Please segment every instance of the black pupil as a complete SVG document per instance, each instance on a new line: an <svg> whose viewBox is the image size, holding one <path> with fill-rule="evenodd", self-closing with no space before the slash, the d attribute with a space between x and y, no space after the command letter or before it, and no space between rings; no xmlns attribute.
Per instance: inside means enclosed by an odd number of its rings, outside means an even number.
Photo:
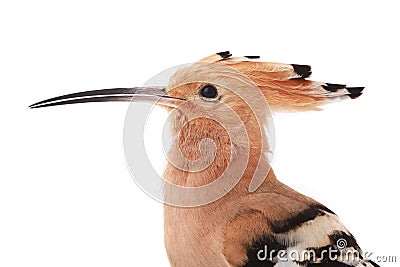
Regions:
<svg viewBox="0 0 400 267"><path fill-rule="evenodd" d="M214 86L210 85L207 85L203 87L200 91L200 95L207 98L215 98L218 94L217 90Z"/></svg>

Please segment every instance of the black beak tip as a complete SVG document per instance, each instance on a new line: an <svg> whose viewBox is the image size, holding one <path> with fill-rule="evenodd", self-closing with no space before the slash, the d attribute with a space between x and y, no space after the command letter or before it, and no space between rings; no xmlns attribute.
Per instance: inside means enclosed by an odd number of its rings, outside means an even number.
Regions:
<svg viewBox="0 0 400 267"><path fill-rule="evenodd" d="M32 104L27 107L30 109L36 109L42 107L41 102L37 102L37 103Z"/></svg>

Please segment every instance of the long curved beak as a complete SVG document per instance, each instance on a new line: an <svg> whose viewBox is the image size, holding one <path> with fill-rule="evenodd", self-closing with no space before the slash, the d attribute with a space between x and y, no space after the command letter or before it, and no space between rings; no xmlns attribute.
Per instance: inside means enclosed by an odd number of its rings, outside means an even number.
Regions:
<svg viewBox="0 0 400 267"><path fill-rule="evenodd" d="M145 87L123 88L104 89L74 93L52 98L38 102L29 106L29 108L37 108L61 105L82 103L95 102L114 102L121 101L128 102L132 101L149 102L171 107L176 107L178 103L185 99L171 97L166 94L166 87L155 86L153 87Z"/></svg>

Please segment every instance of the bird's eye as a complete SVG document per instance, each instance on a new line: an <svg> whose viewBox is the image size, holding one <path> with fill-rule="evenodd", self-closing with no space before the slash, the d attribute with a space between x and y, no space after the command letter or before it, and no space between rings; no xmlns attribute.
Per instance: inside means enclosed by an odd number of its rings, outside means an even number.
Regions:
<svg viewBox="0 0 400 267"><path fill-rule="evenodd" d="M199 93L202 97L209 98L216 98L218 94L218 92L216 88L212 85L205 85L199 92Z"/></svg>

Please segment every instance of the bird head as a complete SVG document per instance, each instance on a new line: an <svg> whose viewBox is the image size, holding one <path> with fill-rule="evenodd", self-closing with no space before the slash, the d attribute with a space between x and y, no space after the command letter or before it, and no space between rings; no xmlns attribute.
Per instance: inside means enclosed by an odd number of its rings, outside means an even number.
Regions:
<svg viewBox="0 0 400 267"><path fill-rule="evenodd" d="M178 69L171 77L167 87L143 87L104 89L70 94L41 101L30 106L36 108L69 104L93 102L128 101L138 101L151 102L164 107L170 112L169 121L172 126L172 146L168 154L168 164L164 177L171 184L186 187L201 188L214 183L213 189L206 188L201 194L188 191L181 194L172 193L167 195L181 199L190 199L190 205L197 205L196 200L192 201L194 195L205 202L215 200L215 196L222 196L231 190L239 181L244 181L250 191L256 190L268 175L273 146L273 136L271 111L289 110L293 111L318 109L318 106L334 99L346 97L354 98L361 95L362 87L348 87L344 85L316 82L307 79L311 74L311 68L305 65L259 62L256 57L249 56L235 58L228 52L221 52L205 58L193 64Z"/></svg>

